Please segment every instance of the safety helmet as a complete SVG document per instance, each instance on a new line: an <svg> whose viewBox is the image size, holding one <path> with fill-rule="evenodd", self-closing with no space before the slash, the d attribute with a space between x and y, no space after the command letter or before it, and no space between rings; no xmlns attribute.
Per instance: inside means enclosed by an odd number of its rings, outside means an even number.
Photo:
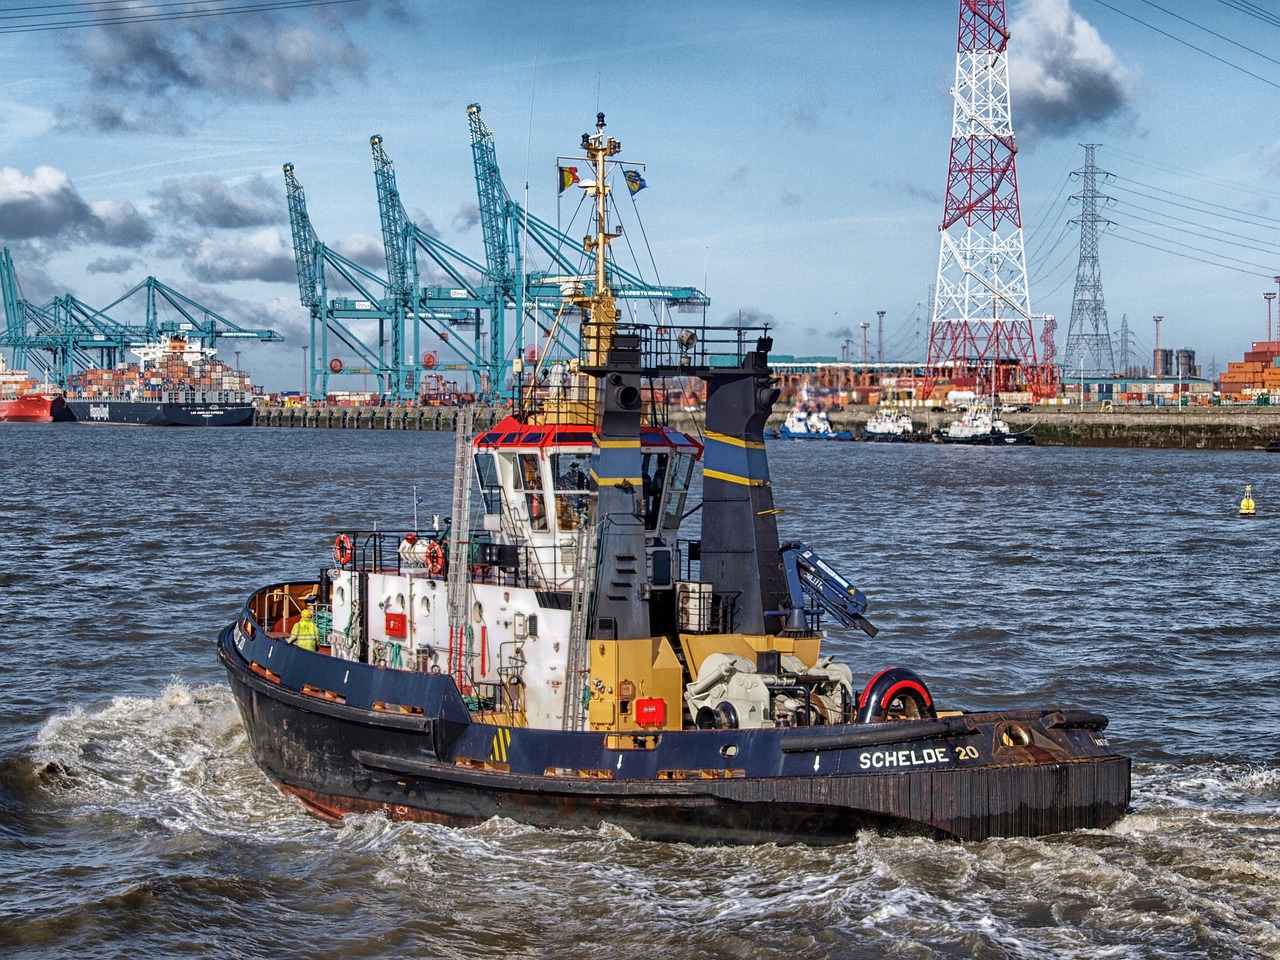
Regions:
<svg viewBox="0 0 1280 960"><path fill-rule="evenodd" d="M301 614L302 618L309 619L313 617L313 612L309 609L304 609Z"/></svg>

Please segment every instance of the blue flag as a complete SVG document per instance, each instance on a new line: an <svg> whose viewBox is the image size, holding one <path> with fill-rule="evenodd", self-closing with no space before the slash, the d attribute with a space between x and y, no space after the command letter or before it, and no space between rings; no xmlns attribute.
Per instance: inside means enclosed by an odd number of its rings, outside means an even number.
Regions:
<svg viewBox="0 0 1280 960"><path fill-rule="evenodd" d="M627 170L624 175L627 185L631 194L634 195L648 185L637 170Z"/></svg>

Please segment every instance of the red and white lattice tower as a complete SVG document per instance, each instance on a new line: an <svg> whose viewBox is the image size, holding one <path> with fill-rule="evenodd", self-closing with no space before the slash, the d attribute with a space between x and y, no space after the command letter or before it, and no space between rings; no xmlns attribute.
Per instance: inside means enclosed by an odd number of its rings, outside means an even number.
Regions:
<svg viewBox="0 0 1280 960"><path fill-rule="evenodd" d="M1015 165L1016 149L1011 118L1006 49L1008 40L1004 0L960 0L952 140L935 300L926 363L931 378L978 389L982 393L1031 388L1039 373L1031 314Z"/></svg>

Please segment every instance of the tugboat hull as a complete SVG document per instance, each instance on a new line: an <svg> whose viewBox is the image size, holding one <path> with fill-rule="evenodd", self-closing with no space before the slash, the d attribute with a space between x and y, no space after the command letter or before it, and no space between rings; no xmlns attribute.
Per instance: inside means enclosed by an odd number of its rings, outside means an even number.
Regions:
<svg viewBox="0 0 1280 960"><path fill-rule="evenodd" d="M1038 711L946 717L939 720L755 730L684 730L626 735L538 730L468 721L466 707L448 676L402 673L329 658L230 627L220 637L219 648L258 764L278 786L324 817L380 810L395 819L469 826L498 815L542 828L593 829L607 821L642 839L708 844L848 842L861 830L974 840L998 836L1034 836L1109 825L1123 814L1129 802L1130 762L1112 753L1100 731L1106 719L1083 711ZM347 693L315 686L325 681Z"/></svg>

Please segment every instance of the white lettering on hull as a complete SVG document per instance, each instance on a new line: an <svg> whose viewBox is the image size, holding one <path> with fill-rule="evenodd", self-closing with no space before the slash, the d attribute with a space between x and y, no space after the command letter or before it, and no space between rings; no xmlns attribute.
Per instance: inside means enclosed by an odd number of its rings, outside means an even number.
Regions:
<svg viewBox="0 0 1280 960"><path fill-rule="evenodd" d="M891 769L918 766L944 764L954 761L947 747L928 748L862 752L859 756L859 765L861 769Z"/></svg>

